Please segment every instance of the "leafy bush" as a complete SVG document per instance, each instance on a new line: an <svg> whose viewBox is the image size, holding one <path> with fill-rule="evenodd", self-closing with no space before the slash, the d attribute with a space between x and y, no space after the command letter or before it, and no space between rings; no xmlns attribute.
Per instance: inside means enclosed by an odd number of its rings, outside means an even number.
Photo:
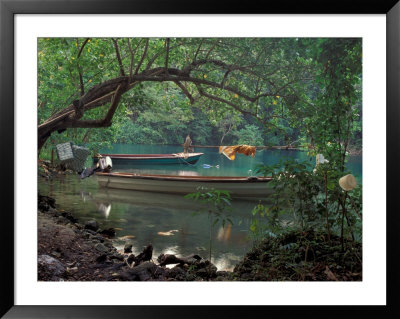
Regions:
<svg viewBox="0 0 400 319"><path fill-rule="evenodd" d="M288 160L274 165L267 166L261 165L257 167L256 171L261 174L272 177L271 185L273 189L272 200L273 204L269 206L257 205L253 211L253 215L267 217L270 228L277 232L288 226L302 230L311 228L320 231L325 231L328 237L333 233L350 237L354 240L361 240L361 223L362 197L361 186L357 186L352 192L345 192L339 187L338 180L344 174L340 171L335 170L327 163L318 165L314 170L309 162L299 162L295 160ZM250 229L254 232L260 231L260 226Z"/></svg>

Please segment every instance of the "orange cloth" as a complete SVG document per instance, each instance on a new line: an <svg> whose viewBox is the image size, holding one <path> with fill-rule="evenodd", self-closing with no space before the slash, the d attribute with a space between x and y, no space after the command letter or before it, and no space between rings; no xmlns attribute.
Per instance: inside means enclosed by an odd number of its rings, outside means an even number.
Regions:
<svg viewBox="0 0 400 319"><path fill-rule="evenodd" d="M235 159L236 153L240 153L246 155L246 156L250 155L254 157L256 152L256 148L255 146L243 145L236 145L234 146L220 146L219 149L219 153L221 153L225 155L228 159L233 160Z"/></svg>

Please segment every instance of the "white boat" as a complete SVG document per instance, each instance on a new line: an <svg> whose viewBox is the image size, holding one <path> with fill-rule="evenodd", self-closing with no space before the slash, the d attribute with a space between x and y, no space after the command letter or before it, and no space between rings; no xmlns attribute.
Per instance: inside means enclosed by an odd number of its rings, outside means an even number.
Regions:
<svg viewBox="0 0 400 319"><path fill-rule="evenodd" d="M197 192L199 187L203 187L209 189L213 188L219 190L224 190L229 191L232 198L264 198L273 191L267 183L272 179L269 177L254 177L206 176L187 176L165 175L138 174L121 172L107 173L102 172L96 174L100 187L105 187L117 189L133 190L149 192L177 194L185 194Z"/></svg>

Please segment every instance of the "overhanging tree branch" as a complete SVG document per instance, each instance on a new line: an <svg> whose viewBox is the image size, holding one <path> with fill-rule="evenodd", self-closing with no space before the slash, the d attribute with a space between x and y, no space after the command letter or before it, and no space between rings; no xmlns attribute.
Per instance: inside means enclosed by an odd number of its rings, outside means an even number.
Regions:
<svg viewBox="0 0 400 319"><path fill-rule="evenodd" d="M80 95L83 96L85 92L84 90L84 86L83 79L82 70L79 61L79 59L82 53L85 46L88 42L90 38L86 38L79 50L77 56L77 65L79 77L80 85ZM76 44L78 48L79 45L79 41L80 40L76 39Z"/></svg>
<svg viewBox="0 0 400 319"><path fill-rule="evenodd" d="M113 41L116 53L116 55L118 62L120 70L120 74L121 76L125 76L125 72L124 71L122 62L119 48L118 44L117 39L112 38L112 42Z"/></svg>
<svg viewBox="0 0 400 319"><path fill-rule="evenodd" d="M193 104L194 99L183 84L180 82L190 82L199 85L201 84L231 92L241 97L250 102L254 102L261 97L268 96L275 96L277 92L270 92L258 95L253 97L246 94L237 89L204 79L201 79L188 76L184 71L174 68L168 68L168 73L165 72L165 68L160 68L144 71L141 74L133 75L130 79L125 76L106 81L93 87L80 99L79 103L75 105L75 109L78 106L87 110L103 105L109 101L113 93L119 85L129 79L130 85L124 88L124 92L132 88L135 83L145 81L162 82L171 81L177 84L181 88L183 92ZM39 126L40 129L53 123L54 121L61 120L75 112L74 106L70 105L65 109L57 113ZM202 95L227 104L232 106L239 110L239 107L235 104L229 101L210 94L201 89ZM247 114L256 115L256 113L248 112L246 111Z"/></svg>
<svg viewBox="0 0 400 319"><path fill-rule="evenodd" d="M135 70L135 75L138 74L140 68L147 54L149 42L149 39L147 39L146 42L143 54L142 55L141 59L138 64Z"/></svg>
<svg viewBox="0 0 400 319"><path fill-rule="evenodd" d="M133 73L133 67L134 59L136 52L140 45L143 40L143 39L140 40L137 45L135 49L136 50L132 50L131 43L130 45L130 40L128 37L128 45L131 57L130 61L129 76L132 77Z"/></svg>
<svg viewBox="0 0 400 319"><path fill-rule="evenodd" d="M103 119L95 120L87 120L71 121L66 123L66 127L83 128L103 127L107 127L111 125L112 119L120 101L121 97L127 86L129 82L125 82L127 83L120 84L116 90L113 96L111 104L109 109L106 115Z"/></svg>
<svg viewBox="0 0 400 319"><path fill-rule="evenodd" d="M218 38L214 43L213 45L209 50L206 55L205 59L207 59L216 46L218 42Z"/></svg>
<svg viewBox="0 0 400 319"><path fill-rule="evenodd" d="M254 116L255 115L251 112L243 110L242 108L235 104L230 101L208 93L204 91L200 85L196 84L196 86L200 95L216 101L224 103L231 106L236 110L243 114L244 115L250 115Z"/></svg>
<svg viewBox="0 0 400 319"><path fill-rule="evenodd" d="M166 50L165 46L164 48L160 50L155 54L153 56L147 64L145 68L145 71L149 70L152 65L154 64L155 60L161 56ZM183 44L179 43L178 44L171 46L170 46L169 50L170 52L176 48L182 45Z"/></svg>
<svg viewBox="0 0 400 319"><path fill-rule="evenodd" d="M134 51L128 39L128 46L130 55L129 78L124 71L117 39L112 39L120 69L121 76L101 83L92 87L89 91L60 112L56 113L38 127L38 132L44 141L53 131L63 130L67 127L102 127L109 126L118 104L121 95L140 82L174 82L188 98L193 105L195 98L186 86L187 82L195 84L200 95L209 99L226 104L234 108L238 112L256 117L262 115L249 110L246 106L242 106L207 90L214 88L233 93L236 98L240 97L251 103L256 102L262 97L279 95L283 97L290 83L286 83L280 89L273 88L274 92L270 91L271 86L264 86L266 92L262 93L258 85L252 95L239 89L225 84L230 72L237 71L249 75L248 79L256 83L268 83L269 79L264 78L275 73L276 69L260 75L249 66L243 66L232 64L216 59L207 59L211 52L218 45L218 39L206 55L206 59L195 60L181 68L171 67L170 56L171 50L182 44L181 42L172 47L169 37L165 43L164 49L162 49L150 59L144 71L138 72L148 56L149 39L147 39L139 62L133 72L134 58L142 40L140 40ZM219 69L223 72L223 78L217 82L209 79L191 76L191 71L196 70L201 71L201 65L211 64L216 66L215 70ZM110 109L105 118L94 120L80 120L85 111L104 105L113 98ZM165 54L165 59L161 66L150 69L151 66L161 54ZM200 52L203 41L197 46L196 55ZM208 66L204 72L211 72Z"/></svg>
<svg viewBox="0 0 400 319"><path fill-rule="evenodd" d="M77 58L81 58L80 57L85 46L88 42L90 39L91 38L86 38L79 50L77 57ZM77 42L78 44L78 40L77 38Z"/></svg>
<svg viewBox="0 0 400 319"><path fill-rule="evenodd" d="M202 38L200 44L198 46L193 59L194 62L197 58L198 54L200 51L200 49L204 41L204 38Z"/></svg>
<svg viewBox="0 0 400 319"><path fill-rule="evenodd" d="M194 97L192 95L188 90L182 83L178 81L174 81L176 84L183 92L189 99L191 104L193 105L195 101Z"/></svg>
<svg viewBox="0 0 400 319"><path fill-rule="evenodd" d="M168 72L169 55L170 45L170 39L168 38L166 38L166 52L165 67L166 72Z"/></svg>

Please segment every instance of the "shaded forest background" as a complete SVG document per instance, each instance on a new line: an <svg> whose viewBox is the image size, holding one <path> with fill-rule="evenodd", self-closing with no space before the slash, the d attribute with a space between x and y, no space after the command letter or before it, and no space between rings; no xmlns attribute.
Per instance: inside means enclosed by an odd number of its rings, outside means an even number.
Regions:
<svg viewBox="0 0 400 319"><path fill-rule="evenodd" d="M129 74L131 86L121 97L111 121L105 125L74 125L70 123L59 128L53 128L44 133L45 143L41 153L45 154L57 144L68 141L87 146L95 152L114 143L151 144L181 144L189 132L194 144L209 145L249 144L260 146L290 145L322 152L327 144L346 144L346 150L361 150L362 139L361 62L361 39L319 39L295 38L277 39L205 38L164 39L40 38L38 42L38 118L39 130L72 101L78 104L95 86ZM88 121L106 116L107 109L99 107L82 111L74 120ZM191 74L187 81L177 81L183 74ZM147 79L150 70L155 70L153 78ZM134 82L134 78L141 76L140 80Z"/></svg>
<svg viewBox="0 0 400 319"><path fill-rule="evenodd" d="M267 245L256 252L257 260L264 260L264 251L270 251L270 239L285 231L288 236L276 246L278 259L272 258L267 274L282 268L284 278L296 276L302 280L319 269L332 278L345 280L361 278L362 262L362 185L358 184L343 188L339 181L344 177L351 177L346 165L350 152L362 149L362 40L358 38L43 38L38 40L38 154L41 159L54 155L55 144L68 141L87 146L94 152L117 143L144 144L182 144L188 132L196 145L217 145L242 144L273 146L291 145L306 150L311 157L322 153L327 160L314 167L314 162L289 159L273 165L260 164L255 168L256 175L271 176L272 193L269 197L270 204L258 204L251 213L266 222L260 224L256 217L249 227L256 240L267 239ZM224 190L204 190L195 194L193 198L202 198L216 207L221 216L225 208L217 206L222 202L229 203L229 197ZM292 224L283 223L282 216L293 216ZM259 265L255 264L254 271L259 273ZM336 270L335 275L331 274L330 269Z"/></svg>

